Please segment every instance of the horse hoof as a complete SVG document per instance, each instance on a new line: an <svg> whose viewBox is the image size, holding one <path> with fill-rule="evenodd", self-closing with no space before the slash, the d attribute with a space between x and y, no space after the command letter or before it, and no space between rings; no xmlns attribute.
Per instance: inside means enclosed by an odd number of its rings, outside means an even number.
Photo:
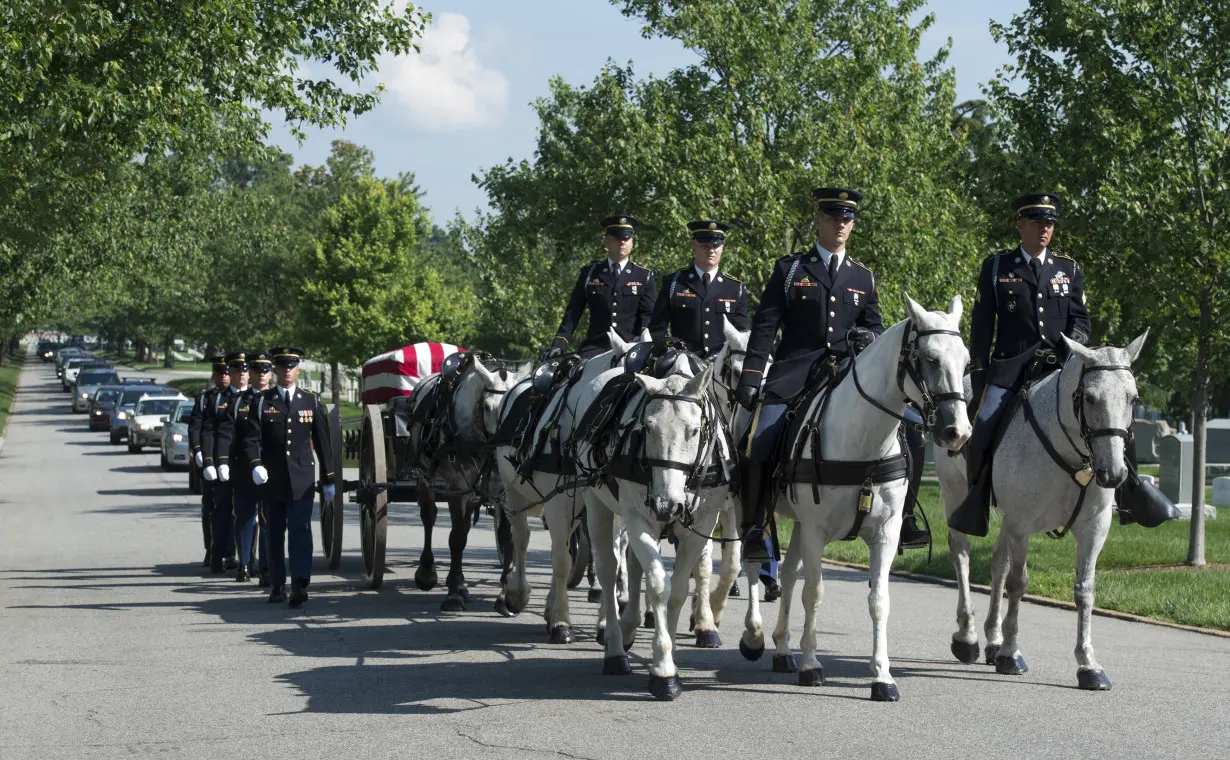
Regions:
<svg viewBox="0 0 1230 760"><path fill-rule="evenodd" d="M653 612L646 612L644 616L643 623L643 627L650 629L655 628L656 619Z"/></svg>
<svg viewBox="0 0 1230 760"><path fill-rule="evenodd" d="M445 598L441 605L441 610L445 612L464 612L466 609L465 601L458 595L450 595Z"/></svg>
<svg viewBox="0 0 1230 760"><path fill-rule="evenodd" d="M999 645L995 645L987 644L984 650L985 658L985 664L990 665L994 665L1000 648Z"/></svg>
<svg viewBox="0 0 1230 760"><path fill-rule="evenodd" d="M682 690L681 682L678 676L673 676L664 678L651 675L649 679L649 690L651 694L656 700L663 701L672 701L680 695Z"/></svg>
<svg viewBox="0 0 1230 760"><path fill-rule="evenodd" d="M715 649L721 647L721 642L719 634L715 631L700 631L696 633L695 642L695 647L700 648Z"/></svg>
<svg viewBox="0 0 1230 760"><path fill-rule="evenodd" d="M418 589L422 591L430 591L438 584L438 577L434 568L420 566L416 572L414 578L415 584Z"/></svg>
<svg viewBox="0 0 1230 760"><path fill-rule="evenodd" d="M895 683L874 682L871 687L871 700L881 702L895 702L899 700L899 690Z"/></svg>
<svg viewBox="0 0 1230 760"><path fill-rule="evenodd" d="M628 675L632 673L627 655L604 657L604 661L602 673L605 675Z"/></svg>
<svg viewBox="0 0 1230 760"><path fill-rule="evenodd" d="M503 617L509 617L507 618L515 617L517 613L509 607L504 599L497 599L495 603L495 611Z"/></svg>
<svg viewBox="0 0 1230 760"><path fill-rule="evenodd" d="M796 658L793 654L781 655L774 654L772 661L772 671L776 673L797 673L799 670Z"/></svg>
<svg viewBox="0 0 1230 760"><path fill-rule="evenodd" d="M467 587L463 586L459 586L456 593L460 596L463 601L468 603L470 601L471 597L470 593Z"/></svg>
<svg viewBox="0 0 1230 760"><path fill-rule="evenodd" d="M623 647L626 652L631 650L633 646L634 642L634 637L629 636L625 636L624 640Z"/></svg>
<svg viewBox="0 0 1230 760"><path fill-rule="evenodd" d="M979 657L979 647L977 642L969 643L953 640L951 644L951 650L954 656L961 662L967 664L977 664Z"/></svg>
<svg viewBox="0 0 1230 760"><path fill-rule="evenodd" d="M811 670L800 670L798 673L798 682L800 686L812 687L824 685L825 681L822 668L818 667Z"/></svg>
<svg viewBox="0 0 1230 760"><path fill-rule="evenodd" d="M747 661L757 661L763 656L765 649L763 644L758 648L753 648L749 646L740 638L738 647L741 654Z"/></svg>
<svg viewBox="0 0 1230 760"><path fill-rule="evenodd" d="M550 630L549 643L562 645L571 644L573 640L570 627L561 625Z"/></svg>
<svg viewBox="0 0 1230 760"><path fill-rule="evenodd" d="M510 616L517 616L523 611L524 605L515 602L512 597L505 597L505 604Z"/></svg>
<svg viewBox="0 0 1230 760"><path fill-rule="evenodd" d="M596 628L595 638L596 642L600 645L605 646L605 628L601 626Z"/></svg>
<svg viewBox="0 0 1230 760"><path fill-rule="evenodd" d="M1080 689L1085 690L1103 691L1110 690L1112 685L1110 680L1107 676L1104 671L1100 670L1078 670L1078 684Z"/></svg>
<svg viewBox="0 0 1230 760"><path fill-rule="evenodd" d="M1018 654L1014 657L1007 655L997 655L994 660L996 672L1003 675L1021 675L1028 672L1028 668L1022 656Z"/></svg>
<svg viewBox="0 0 1230 760"><path fill-rule="evenodd" d="M587 602L594 604L601 603L602 599L602 593L600 588L589 588L587 596Z"/></svg>

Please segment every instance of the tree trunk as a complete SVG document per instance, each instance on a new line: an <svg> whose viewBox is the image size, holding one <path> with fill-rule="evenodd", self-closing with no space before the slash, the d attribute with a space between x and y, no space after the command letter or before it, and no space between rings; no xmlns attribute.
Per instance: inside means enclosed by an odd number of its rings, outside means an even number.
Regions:
<svg viewBox="0 0 1230 760"><path fill-rule="evenodd" d="M1204 353L1204 340L1200 340L1201 346L1198 350L1197 367L1195 371L1195 386L1191 398L1193 448L1191 510L1192 508L1188 553L1185 564L1192 566L1206 565L1205 550L1204 514L1206 463L1206 423L1208 400L1209 375L1207 357Z"/></svg>
<svg viewBox="0 0 1230 760"><path fill-rule="evenodd" d="M174 344L174 340L173 333L169 332L165 335L164 343L165 353L162 366L166 369L174 369L175 365L175 360L173 348Z"/></svg>
<svg viewBox="0 0 1230 760"><path fill-rule="evenodd" d="M341 402L339 398L340 376L340 364L336 361L332 361L330 364L331 403L336 405Z"/></svg>
<svg viewBox="0 0 1230 760"><path fill-rule="evenodd" d="M134 362L140 363L146 361L146 341L142 339L136 339L134 342Z"/></svg>

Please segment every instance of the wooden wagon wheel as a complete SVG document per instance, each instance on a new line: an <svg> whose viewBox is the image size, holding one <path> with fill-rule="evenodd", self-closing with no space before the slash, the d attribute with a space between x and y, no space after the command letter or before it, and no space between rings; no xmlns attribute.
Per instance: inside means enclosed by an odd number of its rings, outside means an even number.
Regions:
<svg viewBox="0 0 1230 760"><path fill-rule="evenodd" d="M378 589L382 583L385 566L385 552L387 536L388 490L373 491L372 484L387 482L387 463L384 432L380 408L376 406L365 406L360 456L358 500L360 505L361 538L367 588Z"/></svg>
<svg viewBox="0 0 1230 760"><path fill-rule="evenodd" d="M322 550L328 561L328 569L335 570L340 566L342 550L343 518L343 502L345 497L343 485L343 448L340 419L340 410L338 405L330 405L328 411L332 460L329 464L334 476L335 492L333 501L327 501L322 493L319 497L320 501L320 524L322 540Z"/></svg>

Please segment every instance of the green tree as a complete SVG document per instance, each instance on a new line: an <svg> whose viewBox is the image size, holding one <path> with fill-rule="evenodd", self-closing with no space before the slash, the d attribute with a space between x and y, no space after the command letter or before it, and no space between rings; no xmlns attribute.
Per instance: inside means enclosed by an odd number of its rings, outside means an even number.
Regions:
<svg viewBox="0 0 1230 760"><path fill-rule="evenodd" d="M409 342L435 340L462 343L468 338L473 315L473 299L468 291L449 288L424 251L431 229L429 218L412 186L412 178L404 177L399 181L383 181L367 178L358 179L354 189L324 211L312 254L307 257L306 280L300 288L306 342L334 364L356 366L374 355ZM337 385L333 389L336 404Z"/></svg>
<svg viewBox="0 0 1230 760"><path fill-rule="evenodd" d="M843 4L812 0L702 0L670 2L630 0L615 3L645 23L645 35L675 39L697 55L698 62L661 78L636 79L632 68L609 64L588 87L552 80L550 97L535 103L540 125L534 159L494 166L477 178L493 209L465 229L464 240L483 279L484 338L524 353L540 349L554 331L569 288L583 264L602 255L597 219L614 212L629 212L654 226L639 236L633 259L667 272L689 260L686 220L710 216L740 223L729 237L723 266L758 294L775 258L807 247L812 241L810 188L822 184L850 185L867 191L851 254L870 263L886 292L907 287L914 296L937 304L971 287L973 268L980 259L981 214L965 201L966 139L952 124L955 101L952 74L943 67L946 52L929 61L917 60L919 38L932 19L911 23L923 1L852 0ZM889 318L902 316L896 298L885 299Z"/></svg>
<svg viewBox="0 0 1230 760"><path fill-rule="evenodd" d="M1017 61L991 85L991 94L1024 172L1039 187L1056 187L1068 196L1063 235L1081 255L1096 296L1110 303L1104 311L1107 335L1123 338L1149 325L1152 363L1145 366L1145 382L1187 388L1194 440L1193 516L1187 563L1204 565L1203 513L1205 466L1205 425L1212 379L1230 373L1230 228L1225 214L1230 205L1230 62L1224 51L1230 35L1230 14L1201 0L1032 0L1028 9L1006 25L993 25L993 33L1008 44Z"/></svg>

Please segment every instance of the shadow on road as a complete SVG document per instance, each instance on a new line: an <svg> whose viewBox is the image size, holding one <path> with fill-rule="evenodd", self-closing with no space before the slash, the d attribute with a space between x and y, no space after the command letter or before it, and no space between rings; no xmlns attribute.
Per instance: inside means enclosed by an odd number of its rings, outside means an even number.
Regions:
<svg viewBox="0 0 1230 760"><path fill-rule="evenodd" d="M157 498L189 495L186 484L182 486L161 486L146 488L120 489L101 489L96 492L103 496L127 496Z"/></svg>

